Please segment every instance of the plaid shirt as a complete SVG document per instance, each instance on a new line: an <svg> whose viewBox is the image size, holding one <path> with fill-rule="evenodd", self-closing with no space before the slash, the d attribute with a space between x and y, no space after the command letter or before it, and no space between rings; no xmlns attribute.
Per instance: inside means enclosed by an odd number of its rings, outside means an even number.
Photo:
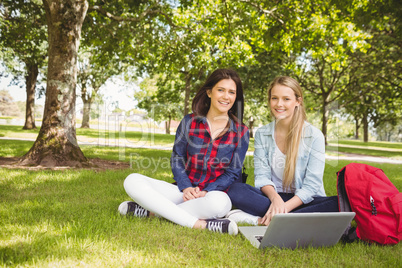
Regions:
<svg viewBox="0 0 402 268"><path fill-rule="evenodd" d="M184 117L177 130L171 158L172 171L178 186L181 191L186 188L199 186L200 190L210 191L217 190L224 191L236 180L241 176L242 167L248 147L249 139L249 130L244 124L240 124L229 118L229 128L227 132L213 140L211 138L208 124L205 117L197 117L193 114L189 114Z"/></svg>

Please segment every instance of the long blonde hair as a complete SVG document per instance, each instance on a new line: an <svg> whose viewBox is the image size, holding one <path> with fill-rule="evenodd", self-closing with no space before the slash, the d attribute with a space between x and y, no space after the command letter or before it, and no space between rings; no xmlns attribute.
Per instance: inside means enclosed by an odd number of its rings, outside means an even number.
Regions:
<svg viewBox="0 0 402 268"><path fill-rule="evenodd" d="M282 184L284 189L289 189L294 181L294 176L295 172L299 146L302 135L304 123L307 119L304 105L303 100L303 95L302 90L298 82L294 79L290 77L286 76L281 76L274 79L269 86L268 91L268 104L270 103L271 95L272 88L276 85L280 85L288 87L292 89L295 95L297 101L299 101L300 105L295 107L294 113L291 121L289 131L286 137L285 148L286 157L286 161L283 176L283 180Z"/></svg>

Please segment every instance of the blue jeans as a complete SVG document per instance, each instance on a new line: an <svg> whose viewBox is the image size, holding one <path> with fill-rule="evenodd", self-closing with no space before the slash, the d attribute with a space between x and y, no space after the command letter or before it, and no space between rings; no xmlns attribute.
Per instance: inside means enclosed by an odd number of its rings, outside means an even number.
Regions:
<svg viewBox="0 0 402 268"><path fill-rule="evenodd" d="M233 183L229 189L227 193L232 201L232 205L250 214L258 216L263 217L267 211L271 203L270 199L260 190L254 187L244 183ZM337 196L326 197L322 197L316 196L313 201L307 204L304 204L291 211L296 213L311 212L339 212L338 200ZM291 193L279 193L279 194L285 203L295 195Z"/></svg>

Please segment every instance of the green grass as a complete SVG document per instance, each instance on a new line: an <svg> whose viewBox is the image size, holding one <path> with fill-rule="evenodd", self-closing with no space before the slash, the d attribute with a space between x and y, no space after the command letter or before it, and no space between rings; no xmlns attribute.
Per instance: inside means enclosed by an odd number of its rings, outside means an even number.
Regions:
<svg viewBox="0 0 402 268"><path fill-rule="evenodd" d="M158 146L171 147L174 142L174 135L170 135L153 133L128 131L120 132L105 130L85 129L77 128L77 141L95 145L100 144L104 144L113 146L125 144L132 147L153 146ZM361 154L363 155L387 157L395 159L402 159L402 143L380 142L373 142L365 143L361 141L349 140L339 140L336 147L330 140L330 144L326 149L329 154L346 153ZM35 140L40 129L32 130L22 130L22 126L0 125L0 137L17 138ZM249 151L254 151L254 139L250 139ZM0 142L3 144L4 140Z"/></svg>
<svg viewBox="0 0 402 268"><path fill-rule="evenodd" d="M380 142L371 142L365 143L361 141L355 140L340 140L333 143L329 142L329 146L326 147L326 150L330 152L348 153L365 155L379 157L387 157L395 159L402 159L402 143Z"/></svg>
<svg viewBox="0 0 402 268"><path fill-rule="evenodd" d="M371 141L367 143L364 142L360 140L340 140L336 142L340 145L346 145L362 147L372 147L383 148L398 149L402 151L402 143L391 142L377 141ZM332 142L330 141L329 141L330 143Z"/></svg>
<svg viewBox="0 0 402 268"><path fill-rule="evenodd" d="M113 160L132 161L132 169L106 171L102 172L91 170L37 171L0 169L0 267L179 267L183 266L194 267L360 267L401 267L400 258L402 251L402 245L390 246L366 245L362 243L343 244L339 243L333 247L316 249L312 248L292 250L271 248L260 250L256 249L241 235L235 236L223 235L200 230L194 230L176 225L166 220L157 218L145 219L122 217L117 213L117 207L121 202L129 199L123 188L123 181L128 174L136 172L169 182L173 181L168 161L171 152L146 149L126 149L123 153L120 148L93 146L81 147L88 158L98 157ZM350 161L327 161L324 178L327 195L336 195L336 172ZM29 149L33 142L19 141L1 141L0 156L19 156ZM374 164L384 171L398 189L402 190L402 165L382 164ZM253 178L253 157L247 156L245 163L251 185Z"/></svg>
<svg viewBox="0 0 402 268"><path fill-rule="evenodd" d="M175 136L171 135L155 133L128 131L121 132L117 131L105 130L87 129L77 128L76 131L78 142L85 142L91 144L118 144L123 142L133 146L161 146L165 145L168 146L174 143ZM12 138L27 139L35 140L39 132L39 128L34 130L23 130L21 126L7 125L0 125L0 136Z"/></svg>
<svg viewBox="0 0 402 268"><path fill-rule="evenodd" d="M27 153L32 146L34 142L30 141L10 140L0 140L0 157L20 157Z"/></svg>
<svg viewBox="0 0 402 268"><path fill-rule="evenodd" d="M329 145L325 147L328 153L337 153L341 154L344 153L355 154L359 154L368 156L381 157L386 157L399 160L402 160L402 143L390 142L371 142L365 143L361 141L351 140L338 140L340 141L333 142L329 141Z"/></svg>
<svg viewBox="0 0 402 268"><path fill-rule="evenodd" d="M326 146L326 150L329 152L349 153L354 154L358 154L371 156L380 157L388 157L394 159L402 159L402 151L398 152L399 151L388 151L379 149L375 149L355 148L330 146Z"/></svg>
<svg viewBox="0 0 402 268"><path fill-rule="evenodd" d="M18 138L35 139L37 136L39 132L39 128L32 130L24 130L23 131L22 126L6 125L5 125L0 125L0 136L12 138Z"/></svg>

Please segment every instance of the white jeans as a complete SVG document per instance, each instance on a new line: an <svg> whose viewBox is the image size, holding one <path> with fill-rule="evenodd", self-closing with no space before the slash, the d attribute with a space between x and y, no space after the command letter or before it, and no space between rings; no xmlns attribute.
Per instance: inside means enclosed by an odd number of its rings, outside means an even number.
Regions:
<svg viewBox="0 0 402 268"><path fill-rule="evenodd" d="M133 173L128 176L124 182L124 187L128 195L137 203L144 208L162 217L180 225L192 228L198 219L211 219L224 217L230 210L232 206L230 199L226 193L221 191L212 191L207 193L205 197L194 199L184 202L183 197L183 193L179 190L177 186L167 182L150 178L141 174Z"/></svg>

